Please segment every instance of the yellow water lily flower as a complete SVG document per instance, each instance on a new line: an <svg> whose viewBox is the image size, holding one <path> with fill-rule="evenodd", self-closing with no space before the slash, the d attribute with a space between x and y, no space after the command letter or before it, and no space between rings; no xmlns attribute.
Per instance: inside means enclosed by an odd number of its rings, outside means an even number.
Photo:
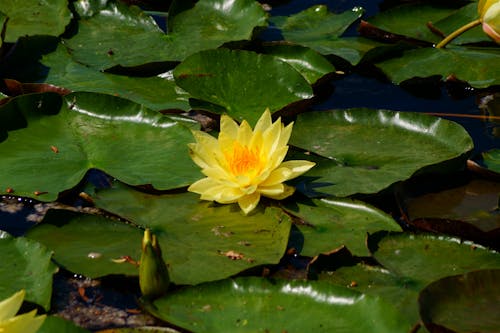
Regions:
<svg viewBox="0 0 500 333"><path fill-rule="evenodd" d="M483 30L486 34L492 38L495 42L500 43L500 0L480 0L478 3L478 11Z"/></svg>
<svg viewBox="0 0 500 333"><path fill-rule="evenodd" d="M10 297L0 302L0 332L13 333L33 333L37 331L45 319L46 315L36 316L36 310L16 316L16 314L21 306L25 295L25 291L21 290Z"/></svg>
<svg viewBox="0 0 500 333"><path fill-rule="evenodd" d="M192 131L197 143L189 144L190 154L194 162L201 167L203 174L207 177L197 181L188 187L188 191L200 194L202 200L215 201L221 203L237 203L246 215L257 206L261 196L280 200L292 195L295 189L283 183L306 172L316 164L305 160L295 160L283 162L288 150L287 144L291 134L293 123L285 127L280 118L273 123L269 109L266 109L253 130L247 122L243 121L240 126L232 119L226 115L221 116L219 135L217 139L202 131Z"/></svg>

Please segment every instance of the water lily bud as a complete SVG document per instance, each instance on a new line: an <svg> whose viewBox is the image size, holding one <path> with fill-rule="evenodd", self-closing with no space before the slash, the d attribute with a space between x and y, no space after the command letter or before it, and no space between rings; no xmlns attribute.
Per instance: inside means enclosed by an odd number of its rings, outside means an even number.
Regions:
<svg viewBox="0 0 500 333"><path fill-rule="evenodd" d="M140 287L143 297L149 299L157 298L166 293L170 281L166 264L163 260L161 250L156 237L149 229L145 229L142 245L142 252L139 270L139 279Z"/></svg>
<svg viewBox="0 0 500 333"><path fill-rule="evenodd" d="M35 333L44 322L46 315L36 316L36 310L16 316L17 312L21 306L25 295L25 291L21 290L10 297L0 302L0 332L17 333Z"/></svg>
<svg viewBox="0 0 500 333"><path fill-rule="evenodd" d="M495 42L500 44L500 0L480 0L478 3L478 11L483 30L486 34L492 38Z"/></svg>

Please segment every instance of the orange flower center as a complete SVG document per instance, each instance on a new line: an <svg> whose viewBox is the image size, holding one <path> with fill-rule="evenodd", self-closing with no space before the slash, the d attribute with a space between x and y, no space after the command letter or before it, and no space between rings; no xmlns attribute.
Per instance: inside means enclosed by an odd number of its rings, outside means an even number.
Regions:
<svg viewBox="0 0 500 333"><path fill-rule="evenodd" d="M247 147L242 145L238 142L234 142L233 149L225 153L225 157L228 164L229 169L233 175L240 175L257 172L261 163L260 156L260 152L258 148L250 149Z"/></svg>

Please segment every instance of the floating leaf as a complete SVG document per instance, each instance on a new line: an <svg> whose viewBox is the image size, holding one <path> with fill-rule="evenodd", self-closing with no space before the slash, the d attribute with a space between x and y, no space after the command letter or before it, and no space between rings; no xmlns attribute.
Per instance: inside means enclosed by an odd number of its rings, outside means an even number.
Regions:
<svg viewBox="0 0 500 333"><path fill-rule="evenodd" d="M464 25L478 18L477 7L477 3L475 2L458 9L453 7L446 7L441 5L427 4L406 4L382 11L368 21L379 28L389 32L433 43L438 43L443 37L433 32L429 26L429 23L444 34L447 35ZM455 39L452 43L457 44L488 41L488 37L483 33L481 27L477 27L472 30L467 32Z"/></svg>
<svg viewBox="0 0 500 333"><path fill-rule="evenodd" d="M138 267L131 261L126 261L126 257L136 262L140 260L142 232L139 228L120 222L113 221L101 216L85 215L69 215L58 211L48 212L41 224L30 230L26 236L43 244L54 252L54 259L59 265L72 272L91 278L95 278L112 274L120 274L138 276Z"/></svg>
<svg viewBox="0 0 500 333"><path fill-rule="evenodd" d="M51 262L52 253L39 243L22 237L16 238L10 237L4 238L0 233L0 251L2 254L2 259L0 262L0 299L4 299L10 296L14 293L22 289L26 289L26 295L25 300L38 304L47 310L49 310L52 290L52 276L57 271L57 267Z"/></svg>
<svg viewBox="0 0 500 333"><path fill-rule="evenodd" d="M279 45L265 48L265 52L272 55L289 64L293 67L305 77L309 84L314 84L321 78L330 73L335 71L335 67L325 58L316 52L306 47L287 45Z"/></svg>
<svg viewBox="0 0 500 333"><path fill-rule="evenodd" d="M397 84L409 79L416 77L428 77L436 75L441 75L444 80L450 77L465 81L473 87L480 88L484 88L495 85L500 85L500 63L498 59L499 54L498 49L492 48L452 48L450 47L445 49L425 48L405 51L401 57L389 59L376 64L389 78L393 82Z"/></svg>
<svg viewBox="0 0 500 333"><path fill-rule="evenodd" d="M339 196L346 196L358 193L376 193L396 182L409 178L416 172L424 167L455 159L461 164L465 162L465 156L473 147L472 140L464 129L455 123L438 118L426 116L422 114L365 109L350 109L303 113L299 115L295 124L290 143L321 156L303 155L298 157L316 161L317 165L307 173L307 177L317 177L318 191Z"/></svg>
<svg viewBox="0 0 500 333"><path fill-rule="evenodd" d="M303 76L290 65L272 56L259 54L247 51L234 51L222 48L215 50L203 51L190 56L174 70L175 82L194 97L223 107L230 116L240 121L244 119L253 125L267 107L274 112L293 102L313 97L312 89Z"/></svg>
<svg viewBox="0 0 500 333"><path fill-rule="evenodd" d="M75 325L75 324L58 316L52 315L47 316L37 333L51 333L55 332L62 333L91 333L87 330Z"/></svg>
<svg viewBox="0 0 500 333"><path fill-rule="evenodd" d="M409 322L417 323L420 319L417 300L419 290L424 286L410 278L412 277L400 277L380 267L363 264L356 264L358 265L341 267L333 271L322 271L317 278L321 281L327 281L334 284L348 287L371 296L376 296L393 305L400 310L401 315L405 316Z"/></svg>
<svg viewBox="0 0 500 333"><path fill-rule="evenodd" d="M351 11L346 11L340 14L334 14L328 11L327 7L323 5L318 5L305 10L297 14L286 17L272 17L271 20L280 30L285 39L292 42L309 47L324 55L335 55L345 59L355 66L358 63L366 52L382 44L371 40L358 37L340 37L349 26L363 14L363 9L359 7L354 7Z"/></svg>
<svg viewBox="0 0 500 333"><path fill-rule="evenodd" d="M483 270L475 271L464 274L447 277L434 282L427 286L421 293L419 299L421 317L424 324L431 332L496 332L500 326L500 319L498 315L498 306L500 298L500 290L497 285L500 278L500 269L494 270Z"/></svg>
<svg viewBox="0 0 500 333"><path fill-rule="evenodd" d="M171 109L189 110L188 95L176 86L172 76L162 77L155 76L151 77L137 77L112 74L99 71L74 61L71 57L66 48L59 44L55 51L44 56L41 62L50 69L44 81L52 84L76 91L82 91L108 94L126 98L154 110Z"/></svg>
<svg viewBox="0 0 500 333"><path fill-rule="evenodd" d="M298 224L297 226L303 238L303 245L302 249L298 249L301 255L308 256L313 256L330 251L344 244L355 256L368 256L369 254L365 244L367 233L373 233L380 230L395 231L401 231L400 227L390 216L375 208L362 202L348 199L323 199L321 200L314 200L309 204L290 204L286 206L286 210L304 220L306 224Z"/></svg>
<svg viewBox="0 0 500 333"><path fill-rule="evenodd" d="M199 172L189 157L187 144L193 141L190 131L184 124L194 123L180 118L174 120L132 102L112 96L89 93L76 93L65 96L62 108L60 96L48 93L18 96L3 107L14 107L25 116L28 122L27 128L9 132L8 139L0 143L0 170L0 191L10 188L15 189L15 194L49 201L56 199L59 193L76 185L90 168L98 168L129 184L151 184L160 190L185 186L199 177Z"/></svg>
<svg viewBox="0 0 500 333"><path fill-rule="evenodd" d="M82 18L79 22L78 33L63 43L71 50L71 55L75 61L102 70L118 65L129 67L155 62L179 61L191 54L201 50L215 48L227 42L249 39L255 27L265 25L266 14L255 1L249 0L224 1L214 0L201 0L194 7L169 18L172 22L170 31L167 35L157 26L153 18L147 15L135 6L128 7L118 2L111 1L91 3L90 7L86 0L80 0L75 3L76 10Z"/></svg>
<svg viewBox="0 0 500 333"><path fill-rule="evenodd" d="M119 215L139 225L151 228L158 238L164 258L168 265L171 281L177 284L195 284L224 278L258 265L278 263L285 251L290 229L290 218L278 208L256 208L255 213L245 216L237 205L219 205L199 201L197 195L190 193L155 195L138 192L115 183L112 189L99 191L94 198L99 207Z"/></svg>
<svg viewBox="0 0 500 333"><path fill-rule="evenodd" d="M409 277L417 281L430 282L444 277L481 269L495 269L500 268L500 254L469 242L462 242L458 239L444 236L401 234L391 234L384 237L375 244L371 244L371 249L376 260L392 272L400 276Z"/></svg>
<svg viewBox="0 0 500 333"><path fill-rule="evenodd" d="M14 0L2 0L0 4L0 11L8 17L6 24L6 29L4 42L15 43L19 37L37 35L43 35L58 36L64 32L65 28L69 23L72 16L68 8L68 0L54 0L48 1L28 0L21 2Z"/></svg>
<svg viewBox="0 0 500 333"><path fill-rule="evenodd" d="M488 167L488 169L492 170L498 173L500 173L500 149L494 149L487 152L483 153L484 164Z"/></svg>
<svg viewBox="0 0 500 333"><path fill-rule="evenodd" d="M297 14L286 17L280 16L270 18L272 23L280 29L284 38L288 41L309 47L325 55L335 55L344 58L354 64L358 63L365 51L371 49L377 43L366 40L362 42L359 39L355 41L351 40L347 42L339 38L344 31L363 14L363 9L359 7L355 7L351 10L338 14L330 13L326 5L318 5L309 8Z"/></svg>
<svg viewBox="0 0 500 333"><path fill-rule="evenodd" d="M390 303L346 288L325 283L310 281L290 281L270 280L254 277L249 277L204 284L179 290L155 301L150 308L155 316L189 330L200 332L348 332L407 332L412 325L404 319ZM314 314L314 318L303 315L306 313Z"/></svg>

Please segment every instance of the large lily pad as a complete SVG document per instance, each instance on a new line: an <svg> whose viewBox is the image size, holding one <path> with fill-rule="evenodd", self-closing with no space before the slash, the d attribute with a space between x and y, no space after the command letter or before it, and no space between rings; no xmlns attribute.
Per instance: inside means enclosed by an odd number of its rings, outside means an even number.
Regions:
<svg viewBox="0 0 500 333"><path fill-rule="evenodd" d="M65 28L69 23L72 16L68 8L68 0L53 0L49 1L27 0L22 2L15 0L2 0L0 4L0 11L8 17L5 33L5 42L14 43L20 36L45 35L58 36L64 32Z"/></svg>
<svg viewBox="0 0 500 333"><path fill-rule="evenodd" d="M402 57L393 58L380 62L376 64L390 79L393 82L397 84L414 77L430 77L436 75L440 75L445 79L449 77L453 77L467 82L472 86L478 88L486 88L486 87L500 84L500 64L498 60L500 53L498 49L492 48L462 48L456 47L454 48L439 49L433 48L424 48L405 51Z"/></svg>
<svg viewBox="0 0 500 333"><path fill-rule="evenodd" d="M55 51L44 56L41 63L49 67L48 73L44 81L56 85L61 86L74 91L83 91L110 94L128 99L145 106L154 110L171 109L189 110L188 95L176 86L172 75L160 77L159 76L147 77L136 77L112 74L99 71L74 61L66 48L60 44Z"/></svg>
<svg viewBox="0 0 500 333"><path fill-rule="evenodd" d="M249 39L255 27L265 25L266 15L260 6L253 0L220 1L216 0L201 0L194 7L169 18L172 22L170 31L167 35L158 27L152 17L148 16L137 7L130 7L115 1L95 2L89 5L87 1L81 0L75 3L75 7L81 18L79 22L78 33L69 39L65 40L65 44L70 50L75 61L100 69L105 69L118 65L129 67L155 62L180 61L190 54L206 49L215 48L227 42Z"/></svg>
<svg viewBox="0 0 500 333"><path fill-rule="evenodd" d="M52 291L52 276L57 271L57 267L51 262L52 253L45 247L39 243L22 237L18 238L8 237L0 231L0 251L2 254L2 259L0 262L0 299L4 299L12 295L13 293L22 289L26 289L26 295L25 300L38 304L48 310L50 306L51 295Z"/></svg>
<svg viewBox="0 0 500 333"><path fill-rule="evenodd" d="M368 256L369 252L365 244L367 233L373 233L380 230L395 231L401 231L400 227L390 216L379 210L363 202L346 199L323 199L321 200L314 200L309 204L305 204L299 203L295 205L291 204L285 207L288 211L304 220L306 223L297 225L304 240L302 249L298 249L302 255L309 256L315 256L321 253L328 252L344 244L354 255L361 256Z"/></svg>
<svg viewBox="0 0 500 333"><path fill-rule="evenodd" d="M275 46L265 48L265 52L272 55L289 64L302 74L311 85L316 83L321 78L330 73L335 71L335 68L326 58L309 48L296 45L277 45Z"/></svg>
<svg viewBox="0 0 500 333"><path fill-rule="evenodd" d="M389 32L433 43L437 43L443 38L432 31L428 25L430 23L444 34L447 35L462 26L478 18L477 7L477 3L475 2L461 8L447 7L442 5L428 4L407 4L392 8L378 14L368 21L379 28ZM487 35L483 33L481 27L475 27L452 41L453 44L458 44L489 41Z"/></svg>
<svg viewBox="0 0 500 333"><path fill-rule="evenodd" d="M356 7L351 10L338 14L331 13L325 5L318 5L309 8L297 14L286 17L282 16L272 17L270 20L280 29L283 36L286 40L291 42L309 47L324 55L335 55L345 59L354 65L358 63L366 52L381 44L371 40L355 37L339 38L349 26L362 16L363 12L362 8Z"/></svg>
<svg viewBox="0 0 500 333"><path fill-rule="evenodd" d="M157 235L166 261L169 265L170 279L177 284L193 284L225 278L247 269L258 265L278 263L285 251L290 230L290 218L278 208L257 209L255 214L245 216L236 204L220 206L198 200L198 196L192 193L153 195L139 192L116 183L112 189L100 191L94 197L97 205L142 226L151 228Z"/></svg>
<svg viewBox="0 0 500 333"><path fill-rule="evenodd" d="M423 322L431 332L439 331L454 332L496 332L500 326L500 318L498 314L498 309L500 297L500 290L497 285L500 278L500 269L494 270L479 270L460 275L450 276L434 282L427 286L421 293L419 299L421 317Z"/></svg>
<svg viewBox="0 0 500 333"><path fill-rule="evenodd" d="M302 113L298 117L289 143L321 156L305 155L301 157L316 161L317 165L306 174L311 177L318 177L317 183L331 186L317 187L318 191L339 196L346 196L357 193L375 193L394 183L408 178L423 167L458 158L464 158L473 147L472 140L464 129L455 123L438 118L426 116L421 114L364 109L349 109Z"/></svg>
<svg viewBox="0 0 500 333"><path fill-rule="evenodd" d="M188 122L179 118L177 121L129 101L112 96L89 93L76 93L65 96L62 108L56 101L47 101L46 97L51 94L26 95L17 97L4 107L13 107L22 112L29 125L25 128L9 132L9 138L0 144L0 170L0 188L2 192L8 188L13 189L15 194L47 200L55 200L59 193L76 185L90 168L98 168L130 184L151 184L159 189L166 189L185 186L199 178L199 171L188 156L187 144L193 140L190 130L185 126ZM49 114L42 113L38 108L45 108Z"/></svg>
<svg viewBox="0 0 500 333"><path fill-rule="evenodd" d="M398 276L387 270L378 266L374 266L358 263L357 265L340 267L334 271L321 271L318 275L319 280L355 289L357 291L373 296L379 297L385 301L394 305L400 310L401 315L406 317L409 322L417 323L420 318L418 308L418 293L424 285L411 279L411 277L404 277Z"/></svg>
<svg viewBox="0 0 500 333"><path fill-rule="evenodd" d="M252 277L220 281L183 289L168 295L154 302L154 314L162 319L189 330L199 332L351 332L407 332L411 327L411 323L403 319L392 305L381 300L346 288L325 283L309 281L275 281ZM304 313L312 313L315 317L305 316Z"/></svg>
<svg viewBox="0 0 500 333"><path fill-rule="evenodd" d="M119 261L124 257L129 257L137 262L140 258L141 248L142 230L122 222L113 221L102 216L69 214L58 211L48 212L42 223L28 232L27 236L43 244L54 252L54 259L59 265L72 272L92 278L113 274L120 274L138 276L138 267L126 261Z"/></svg>
<svg viewBox="0 0 500 333"><path fill-rule="evenodd" d="M375 244L370 245L376 260L392 272L400 276L410 277L415 280L428 283L444 277L468 272L481 269L500 269L500 254L469 242L462 242L456 238L443 236L402 234L392 234L384 237Z"/></svg>
<svg viewBox="0 0 500 333"><path fill-rule="evenodd" d="M253 52L223 49L198 52L189 57L174 70L175 82L194 97L223 107L228 114L239 120L245 119L254 124L266 108L276 111L293 102L313 97L312 89L304 77L289 64L275 57L268 55L257 54Z"/></svg>

